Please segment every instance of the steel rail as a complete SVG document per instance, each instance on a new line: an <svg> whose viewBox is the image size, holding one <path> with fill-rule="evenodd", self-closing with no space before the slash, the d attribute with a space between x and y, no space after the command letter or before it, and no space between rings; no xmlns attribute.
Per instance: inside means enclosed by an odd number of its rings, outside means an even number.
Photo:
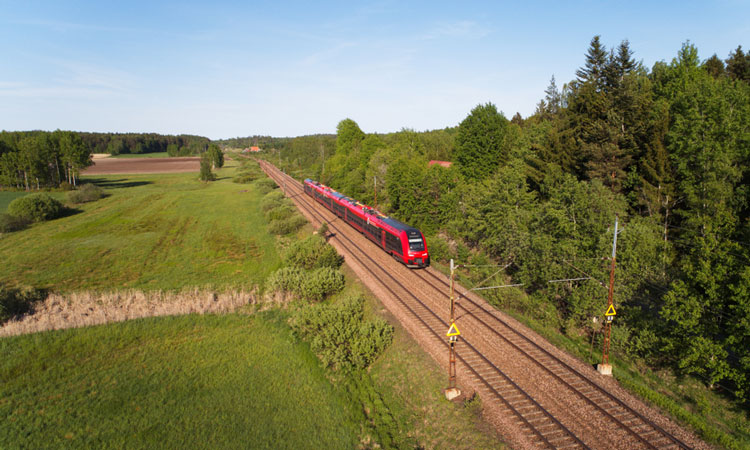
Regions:
<svg viewBox="0 0 750 450"><path fill-rule="evenodd" d="M496 315L496 311L488 309L483 305L473 300L467 296L468 291L460 292L456 290L459 295L459 299L465 299L501 324L515 335L519 337L553 361L567 370L592 388L598 393L602 394L618 407L626 411L664 437L671 441L671 443L683 449L692 448L670 433L641 414L606 390L592 381L580 372L511 326L507 322ZM640 433L632 428L636 428L626 424L606 410L598 403L582 392L549 368L528 352L497 331L494 327L475 314L469 309L457 302L458 306L481 323L494 334L508 343L533 362L556 378L580 397L602 412L621 427L652 449L662 448L666 446L657 446L648 441L643 435L648 433ZM450 286L447 282L430 272L425 272L446 287ZM421 278L439 292L444 292L426 279L424 274L418 272L417 276Z"/></svg>

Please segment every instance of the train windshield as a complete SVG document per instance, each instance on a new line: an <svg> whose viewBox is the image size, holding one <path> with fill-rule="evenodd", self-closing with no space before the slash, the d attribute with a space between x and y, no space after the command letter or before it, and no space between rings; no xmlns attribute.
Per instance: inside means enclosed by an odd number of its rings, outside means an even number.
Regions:
<svg viewBox="0 0 750 450"><path fill-rule="evenodd" d="M412 238L410 239L409 240L409 247L411 251L424 251L425 247L424 248L424 243L421 238Z"/></svg>

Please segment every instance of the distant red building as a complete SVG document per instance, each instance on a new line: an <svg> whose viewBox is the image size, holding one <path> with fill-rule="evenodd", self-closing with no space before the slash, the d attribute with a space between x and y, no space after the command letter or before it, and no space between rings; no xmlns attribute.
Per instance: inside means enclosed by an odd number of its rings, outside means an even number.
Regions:
<svg viewBox="0 0 750 450"><path fill-rule="evenodd" d="M436 165L436 164L446 168L451 167L452 163L453 162L444 161L432 160L427 164L430 166Z"/></svg>
<svg viewBox="0 0 750 450"><path fill-rule="evenodd" d="M243 153L256 152L262 151L261 150L259 147L255 146L251 146L251 147L243 149L242 152Z"/></svg>

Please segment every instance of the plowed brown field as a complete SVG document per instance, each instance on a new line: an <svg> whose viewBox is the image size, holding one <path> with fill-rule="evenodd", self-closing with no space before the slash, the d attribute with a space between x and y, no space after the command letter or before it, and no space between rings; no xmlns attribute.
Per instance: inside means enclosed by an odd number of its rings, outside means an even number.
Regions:
<svg viewBox="0 0 750 450"><path fill-rule="evenodd" d="M200 165L200 157L174 157L172 158L131 158L127 159L111 158L94 158L94 164L83 171L83 175L135 174L166 173L193 172L198 172Z"/></svg>

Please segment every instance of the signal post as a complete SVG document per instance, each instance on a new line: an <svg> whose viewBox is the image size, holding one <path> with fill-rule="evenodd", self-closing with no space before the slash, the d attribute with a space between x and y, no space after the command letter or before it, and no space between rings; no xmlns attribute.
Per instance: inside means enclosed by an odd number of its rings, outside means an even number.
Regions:
<svg viewBox="0 0 750 450"><path fill-rule="evenodd" d="M612 375L612 367L609 361L609 353L611 330L611 326L616 313L613 302L614 280L616 261L616 249L618 229L618 217L616 216L614 231L612 256L611 265L610 278L607 309L605 315L605 323L603 352L602 363L597 365L597 370L600 374L610 376Z"/></svg>
<svg viewBox="0 0 750 450"><path fill-rule="evenodd" d="M455 269L454 262L451 258L450 263L451 274L450 277L450 325L446 335L449 340L449 383L444 392L447 399L452 400L461 395L461 391L456 386L456 362L455 345L458 340L460 333L455 323L455 306L454 281Z"/></svg>

